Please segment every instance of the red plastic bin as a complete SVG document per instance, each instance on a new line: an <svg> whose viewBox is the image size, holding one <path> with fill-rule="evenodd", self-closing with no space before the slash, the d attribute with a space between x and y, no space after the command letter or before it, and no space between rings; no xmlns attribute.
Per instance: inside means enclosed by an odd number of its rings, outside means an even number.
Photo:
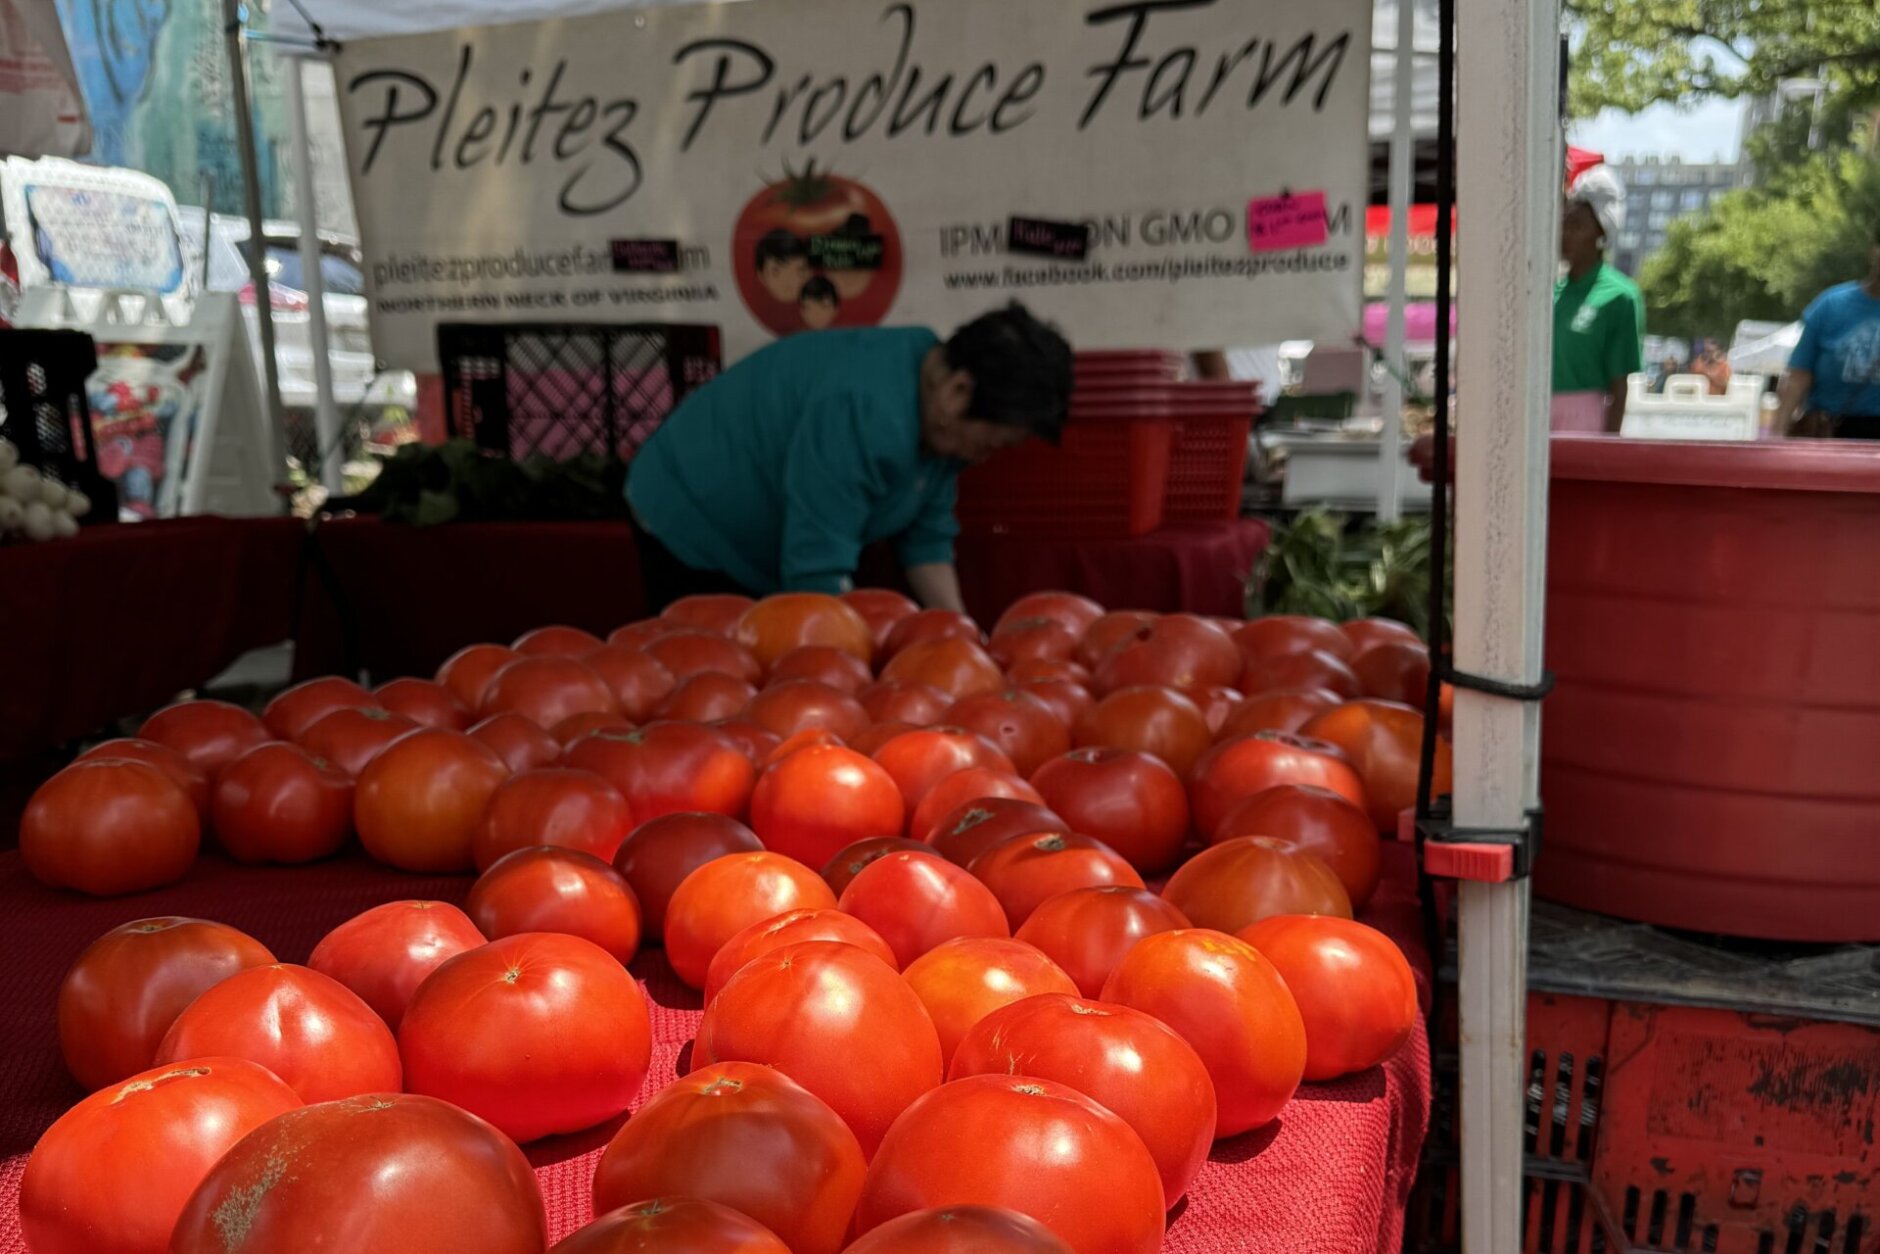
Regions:
<svg viewBox="0 0 1880 1254"><path fill-rule="evenodd" d="M1162 524L1174 431L1165 388L1074 393L1060 447L1034 439L963 472L959 479L957 514L962 530L970 534L1024 533L1041 536L1133 537L1153 531Z"/></svg>
<svg viewBox="0 0 1880 1254"><path fill-rule="evenodd" d="M1165 522L1202 522L1237 518L1240 514L1248 437L1259 409L1257 385L1227 381L1211 381L1170 384L1171 416L1178 421L1172 444L1163 516Z"/></svg>

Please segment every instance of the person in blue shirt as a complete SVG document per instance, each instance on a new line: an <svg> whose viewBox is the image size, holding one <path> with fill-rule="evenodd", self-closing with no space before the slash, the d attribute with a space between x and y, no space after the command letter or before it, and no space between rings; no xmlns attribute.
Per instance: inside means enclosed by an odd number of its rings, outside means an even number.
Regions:
<svg viewBox="0 0 1880 1254"><path fill-rule="evenodd" d="M1864 281L1839 284L1820 294L1804 313L1802 334L1792 353L1780 389L1779 429L1793 433L1863 439L1880 439L1880 238L1877 234L1872 252L1870 273Z"/></svg>
<svg viewBox="0 0 1880 1254"><path fill-rule="evenodd" d="M1072 378L1072 351L1060 334L1015 303L969 322L944 342L926 328L861 328L820 331L784 338L746 357L684 399L632 460L625 492L634 519L649 612L655 613L683 595L720 591L762 596L781 591L847 591L865 546L892 539L916 599L930 608L964 609L953 553L956 476L962 468L1035 435L1056 443L1067 414Z"/></svg>

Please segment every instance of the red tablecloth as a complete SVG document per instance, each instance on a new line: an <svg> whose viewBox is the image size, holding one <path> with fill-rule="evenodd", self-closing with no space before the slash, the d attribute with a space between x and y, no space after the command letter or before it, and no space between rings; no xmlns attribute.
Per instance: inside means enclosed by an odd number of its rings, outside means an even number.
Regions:
<svg viewBox="0 0 1880 1254"><path fill-rule="evenodd" d="M368 906L410 896L462 901L469 877L410 877L354 859L298 868L239 868L209 857L181 885L121 900L96 901L43 889L26 876L17 854L0 855L0 915L10 923L8 991L0 1007L0 1254L26 1254L17 1223L17 1192L26 1157L42 1130L81 1095L60 1064L54 1022L56 990L65 968L94 936L133 918L170 914L212 917L250 931L285 961L303 961L323 932ZM1406 1203L1429 1113L1430 1075L1426 1041L1421 1031L1386 1065L1336 1083L1305 1086L1272 1126L1218 1144L1186 1200L1177 1206L1164 1248L1170 1254L1397 1254ZM606 1130L531 1146L556 1240L590 1218L589 1183ZM642 1101L675 1076L675 1059L698 1023L697 996L680 986L655 952L634 963L653 1003L654 1055ZM1364 918L1399 939L1422 974L1429 969L1420 941L1413 866L1407 848L1390 847L1386 877Z"/></svg>
<svg viewBox="0 0 1880 1254"><path fill-rule="evenodd" d="M420 529L361 518L329 521L318 529L297 640L297 677L347 670L350 659L378 678L401 674L429 674L455 649L480 641L506 641L532 627L556 621L603 633L644 614L633 536L625 523L463 523ZM1267 524L1252 519L1173 527L1136 539L1072 540L1003 536L961 537L957 558L967 605L987 625L1020 595L1049 587L1081 592L1110 607L1236 616L1243 612L1245 578L1270 538ZM891 561L878 551L863 565L862 582L894 584L899 576Z"/></svg>
<svg viewBox="0 0 1880 1254"><path fill-rule="evenodd" d="M293 519L202 518L87 528L70 540L0 548L0 661L7 679L0 687L0 763L86 735L116 719L154 709L184 689L202 684L247 650L291 636L297 569L306 526Z"/></svg>

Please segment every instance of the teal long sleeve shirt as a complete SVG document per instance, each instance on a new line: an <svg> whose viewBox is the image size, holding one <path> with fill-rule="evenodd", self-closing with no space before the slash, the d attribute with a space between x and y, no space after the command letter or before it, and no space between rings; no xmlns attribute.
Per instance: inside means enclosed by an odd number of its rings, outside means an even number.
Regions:
<svg viewBox="0 0 1880 1254"><path fill-rule="evenodd" d="M893 538L904 566L951 561L958 527L953 515L960 462L925 455L921 446L919 384L921 362L938 338L925 328L868 328L807 333L780 340L748 356L685 399L633 459L625 492L636 520L688 567L724 573L756 595L786 590L838 593L849 585L864 546Z"/></svg>

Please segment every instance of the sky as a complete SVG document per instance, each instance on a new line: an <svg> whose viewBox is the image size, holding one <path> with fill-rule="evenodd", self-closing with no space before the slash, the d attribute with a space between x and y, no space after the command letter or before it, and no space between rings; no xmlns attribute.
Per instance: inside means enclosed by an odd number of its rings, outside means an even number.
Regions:
<svg viewBox="0 0 1880 1254"><path fill-rule="evenodd" d="M1634 115L1608 109L1590 120L1569 125L1569 142L1602 153L1611 161L1630 156L1675 156L1687 162L1733 161L1738 158L1741 102L1720 100L1707 102L1687 111L1664 105L1653 106Z"/></svg>

